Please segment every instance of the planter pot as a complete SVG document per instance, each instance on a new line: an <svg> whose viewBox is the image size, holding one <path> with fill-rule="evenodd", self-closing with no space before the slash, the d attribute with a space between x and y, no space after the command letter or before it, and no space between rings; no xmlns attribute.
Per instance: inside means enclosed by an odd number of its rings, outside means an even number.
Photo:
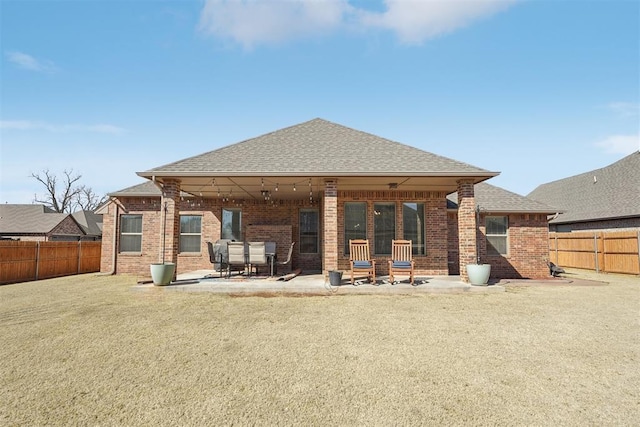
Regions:
<svg viewBox="0 0 640 427"><path fill-rule="evenodd" d="M166 262L164 263L155 263L151 264L150 269L152 278L154 285L162 286L167 285L173 280L176 265L173 263Z"/></svg>
<svg viewBox="0 0 640 427"><path fill-rule="evenodd" d="M491 268L491 264L468 264L466 267L469 280L472 285L486 286L489 280Z"/></svg>
<svg viewBox="0 0 640 427"><path fill-rule="evenodd" d="M330 285L333 286L338 286L341 284L342 276L342 271L329 271L329 277Z"/></svg>

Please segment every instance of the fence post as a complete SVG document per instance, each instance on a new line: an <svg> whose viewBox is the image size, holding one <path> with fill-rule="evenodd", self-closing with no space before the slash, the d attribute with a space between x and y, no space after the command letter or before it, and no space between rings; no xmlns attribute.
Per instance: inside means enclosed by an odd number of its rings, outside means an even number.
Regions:
<svg viewBox="0 0 640 427"><path fill-rule="evenodd" d="M597 235L598 234L594 233L594 243L595 261L595 265L596 273L599 273L599 269L598 252L598 246Z"/></svg>
<svg viewBox="0 0 640 427"><path fill-rule="evenodd" d="M637 239L638 255L638 259L639 275L640 273L640 232L639 230L637 234Z"/></svg>
<svg viewBox="0 0 640 427"><path fill-rule="evenodd" d="M82 241L80 240L78 240L78 247L77 266L77 274L80 274L81 272L81 263L82 257L81 259L82 247Z"/></svg>
<svg viewBox="0 0 640 427"><path fill-rule="evenodd" d="M559 261L558 246L558 237L557 230L554 235L555 241L555 253L556 257L555 262L558 266L559 265Z"/></svg>
<svg viewBox="0 0 640 427"><path fill-rule="evenodd" d="M36 243L36 255L35 260L36 264L35 273L35 280L37 281L39 278L39 273L40 253L40 243L38 240Z"/></svg>

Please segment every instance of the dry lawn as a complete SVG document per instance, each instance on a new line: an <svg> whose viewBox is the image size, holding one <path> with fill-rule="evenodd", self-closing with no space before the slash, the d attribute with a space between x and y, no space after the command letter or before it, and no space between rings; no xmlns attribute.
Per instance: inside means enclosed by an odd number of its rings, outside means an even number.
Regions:
<svg viewBox="0 0 640 427"><path fill-rule="evenodd" d="M0 287L0 425L380 425L637 425L640 415L640 279L601 276L612 283L596 286L510 286L505 293L436 294L409 296L246 297L242 298L208 293L168 292L158 287L147 291L134 290L135 278L85 275Z"/></svg>

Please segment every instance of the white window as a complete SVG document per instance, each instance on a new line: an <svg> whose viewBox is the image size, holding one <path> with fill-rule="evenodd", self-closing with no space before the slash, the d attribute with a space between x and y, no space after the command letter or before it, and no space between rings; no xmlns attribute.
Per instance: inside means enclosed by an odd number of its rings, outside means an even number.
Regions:
<svg viewBox="0 0 640 427"><path fill-rule="evenodd" d="M120 252L141 252L142 232L142 215L121 215L120 220Z"/></svg>
<svg viewBox="0 0 640 427"><path fill-rule="evenodd" d="M180 215L180 253L191 252L201 252L201 216L191 215Z"/></svg>
<svg viewBox="0 0 640 427"><path fill-rule="evenodd" d="M508 255L508 218L505 216L487 216L485 220L487 247L487 255L497 256L502 255Z"/></svg>

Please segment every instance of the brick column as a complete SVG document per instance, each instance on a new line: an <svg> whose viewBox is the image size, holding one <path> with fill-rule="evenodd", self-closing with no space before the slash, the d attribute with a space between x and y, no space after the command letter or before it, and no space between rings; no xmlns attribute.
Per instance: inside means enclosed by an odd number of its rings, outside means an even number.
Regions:
<svg viewBox="0 0 640 427"><path fill-rule="evenodd" d="M472 179L462 179L457 181L458 187L458 235L460 275L463 282L468 283L469 281L465 265L477 262L477 250L476 241L477 237L476 230L475 199L474 194L474 184Z"/></svg>
<svg viewBox="0 0 640 427"><path fill-rule="evenodd" d="M179 247L180 223L179 209L180 191L180 180L169 179L164 181L162 203L164 227L164 236L161 235L161 239L164 239L164 258L165 262L170 262L177 263ZM159 251L162 260L162 242L161 240ZM176 271L179 269L176 264Z"/></svg>
<svg viewBox="0 0 640 427"><path fill-rule="evenodd" d="M329 179L325 180L324 201L324 233L323 256L323 272L326 273L329 271L338 269L338 245L337 190L337 180Z"/></svg>

